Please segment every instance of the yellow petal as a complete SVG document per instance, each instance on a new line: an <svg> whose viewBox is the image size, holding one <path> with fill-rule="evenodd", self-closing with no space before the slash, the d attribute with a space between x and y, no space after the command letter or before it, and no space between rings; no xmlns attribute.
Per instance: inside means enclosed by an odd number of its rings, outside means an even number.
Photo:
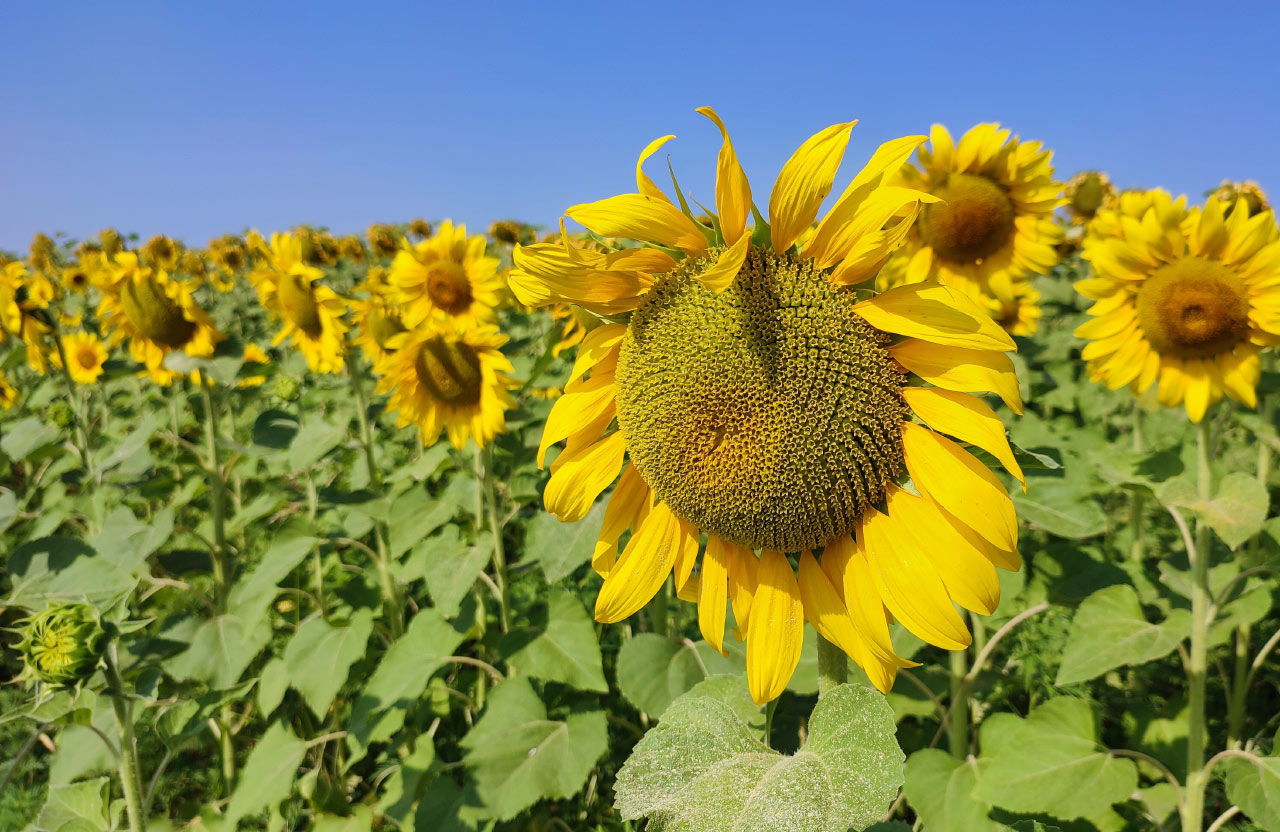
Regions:
<svg viewBox="0 0 1280 832"><path fill-rule="evenodd" d="M669 202L640 194L623 194L600 201L572 206L566 211L567 215L593 232L606 237L618 237L676 247L691 255L700 255L706 249L706 240L696 223Z"/></svg>
<svg viewBox="0 0 1280 832"><path fill-rule="evenodd" d="M604 361L611 353L615 353L627 330L627 324L608 324L589 331L579 346L569 380L565 387L567 391L592 368Z"/></svg>
<svg viewBox="0 0 1280 832"><path fill-rule="evenodd" d="M673 570L676 588L678 593L685 588L689 581L696 563L700 544L700 534L695 527L683 520L679 520L680 535Z"/></svg>
<svg viewBox="0 0 1280 832"><path fill-rule="evenodd" d="M718 651L725 654L723 643L727 605L728 564L731 556L728 543L717 537L710 535L702 560L700 591L698 602L698 617L699 627L704 639Z"/></svg>
<svg viewBox="0 0 1280 832"><path fill-rule="evenodd" d="M513 253L513 267L508 276L508 284L514 294L523 304L536 307L563 301L573 303L598 314L612 314L633 310L654 281L652 276L639 271L597 269L591 260L583 260L560 244L547 243L528 246L517 246Z"/></svg>
<svg viewBox="0 0 1280 832"><path fill-rule="evenodd" d="M639 610L653 597L671 572L683 534L678 520L664 504L658 503L651 511L628 543L614 568L610 571L602 586L595 605L595 620L604 623L616 623L625 619Z"/></svg>
<svg viewBox="0 0 1280 832"><path fill-rule="evenodd" d="M755 704L762 705L778 697L786 687L799 661L803 638L803 609L794 572L785 555L777 551L765 551L760 558L757 584L748 625L747 652L747 675L749 689Z"/></svg>
<svg viewBox="0 0 1280 832"><path fill-rule="evenodd" d="M890 347L889 352L905 369L937 387L958 392L994 392L1017 414L1023 411L1016 373L1011 359L1004 353L985 350L969 350L939 345L917 340L908 340Z"/></svg>
<svg viewBox="0 0 1280 832"><path fill-rule="evenodd" d="M853 307L857 313L873 326L880 330L943 345L980 350L1009 351L1017 349L1013 340L987 313L980 305L966 294L933 281L897 286Z"/></svg>
<svg viewBox="0 0 1280 832"><path fill-rule="evenodd" d="M864 518L863 529L868 559L875 584L888 609L911 632L928 643L950 650L965 649L971 642L971 638L932 563L916 547L907 543L909 531L898 520L871 507Z"/></svg>
<svg viewBox="0 0 1280 832"><path fill-rule="evenodd" d="M723 236L726 242L732 245L742 236L747 218L750 214L752 203L750 185L734 150L727 130L718 114L710 107L700 107L697 111L711 120L721 132L722 144L718 157L716 187L716 208Z"/></svg>
<svg viewBox="0 0 1280 832"><path fill-rule="evenodd" d="M708 290L717 293L722 292L730 286L741 269L750 247L750 237L745 235L740 237L736 243L722 252L715 263L709 268L697 276L697 280Z"/></svg>
<svg viewBox="0 0 1280 832"><path fill-rule="evenodd" d="M834 644L862 667L878 665L857 629L843 601L829 578L811 554L807 551L800 554L798 584L806 618L821 636Z"/></svg>
<svg viewBox="0 0 1280 832"><path fill-rule="evenodd" d="M902 393L908 405L919 418L932 428L985 450L997 459L1011 474L1022 482L1025 492L1026 480L1007 440L1003 423L991 408L982 400L967 394L933 388L904 387Z"/></svg>
<svg viewBox="0 0 1280 832"><path fill-rule="evenodd" d="M814 135L801 145L782 168L772 190L769 206L769 217L773 250L779 253L785 252L814 221L822 202L829 193L856 121L831 126Z"/></svg>
<svg viewBox="0 0 1280 832"><path fill-rule="evenodd" d="M877 593L865 556L859 553L858 558L866 588L874 600L873 609L883 636L887 651L869 638L861 617L862 611L844 601L841 586L850 562L836 555L840 550L829 546L823 554L820 567L852 624L855 633L854 652L845 651L865 671L875 687L886 694L891 690L898 668L917 664L903 660L896 656L889 641L886 613ZM800 574L802 597L805 591L805 565L802 559ZM811 601L803 597L807 615L812 620L809 610ZM845 550L852 553L852 544ZM855 590L854 599L861 597Z"/></svg>
<svg viewBox="0 0 1280 832"><path fill-rule="evenodd" d="M860 529L856 535L852 533L827 546L824 550L820 564L841 596L859 633L879 663L907 667L918 664L898 657L892 643L888 625L888 615L872 575L863 539L865 535Z"/></svg>
<svg viewBox="0 0 1280 832"><path fill-rule="evenodd" d="M553 473L544 490L544 506L563 522L574 522L586 516L596 499L616 478L621 467L625 450L625 438L620 430L580 450L566 447L553 465Z"/></svg>
<svg viewBox="0 0 1280 832"><path fill-rule="evenodd" d="M1017 524L1012 502L998 479L974 457L955 443L926 428L910 423L903 423L902 432L905 461L912 480L920 490L926 492L941 505L975 531L998 547L1007 550L1017 549Z"/></svg>
<svg viewBox="0 0 1280 832"><path fill-rule="evenodd" d="M674 139L675 135L666 135L651 142L643 149L637 162L636 169L637 189L640 194L670 203L669 199L652 181L643 171L644 162L670 140Z"/></svg>
<svg viewBox="0 0 1280 832"><path fill-rule="evenodd" d="M652 505L652 493L633 465L626 465L618 483L607 504L601 529L598 535L592 558L592 568L603 577L607 576L616 563L617 546L622 533L628 529L636 529L646 516Z"/></svg>
<svg viewBox="0 0 1280 832"><path fill-rule="evenodd" d="M1191 421L1198 424L1203 418L1209 406L1212 392L1211 377L1202 359L1186 360L1184 370L1187 379L1185 397L1185 408Z"/></svg>
<svg viewBox="0 0 1280 832"><path fill-rule="evenodd" d="M612 375L601 378L594 378L580 386L573 392L568 392L556 400L546 421L537 454L537 466L543 468L547 450L554 444L565 439L585 424L593 422L612 406L615 400L616 386L614 379Z"/></svg>
<svg viewBox="0 0 1280 832"><path fill-rule="evenodd" d="M735 623L734 634L738 641L744 641L755 591L759 561L754 552L743 547L727 542L728 550L728 560L727 565L729 592Z"/></svg>

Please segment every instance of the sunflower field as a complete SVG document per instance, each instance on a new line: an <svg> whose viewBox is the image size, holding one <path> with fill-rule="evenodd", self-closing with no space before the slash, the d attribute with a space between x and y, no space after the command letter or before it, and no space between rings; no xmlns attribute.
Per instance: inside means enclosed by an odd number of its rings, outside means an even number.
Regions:
<svg viewBox="0 0 1280 832"><path fill-rule="evenodd" d="M568 207L558 229L501 220L482 234L447 220L371 225L363 235L337 236L317 227L224 235L204 245L106 230L85 241L43 235L0 260L0 831L64 832L143 830L841 832L1174 832L1280 830L1280 519L1272 516L1280 328L1280 228L1261 188L1238 181L1188 199L1157 189L1119 192L1101 171L1060 176L1048 146L991 123L857 147L851 122L829 126L801 142L771 184L748 181L721 117L700 108L721 138L710 205L645 172L670 135L640 152L634 192Z"/></svg>

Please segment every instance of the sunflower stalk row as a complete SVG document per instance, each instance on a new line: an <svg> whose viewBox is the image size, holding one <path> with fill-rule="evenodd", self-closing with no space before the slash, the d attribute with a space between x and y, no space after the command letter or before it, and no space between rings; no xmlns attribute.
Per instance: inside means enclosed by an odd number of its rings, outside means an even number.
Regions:
<svg viewBox="0 0 1280 832"><path fill-rule="evenodd" d="M105 231L83 242L42 235L0 264L0 490L2 667L20 683L0 689L0 829L267 830L796 830L1248 830L1280 828L1276 606L1280 529L1271 514L1276 379L1263 368L1280 337L1280 228L1257 185L1227 182L1196 204L1158 189L1119 191L1097 170L1058 182L1049 148L988 122L955 137L942 125L859 152L866 162L841 172L857 122L835 123L802 141L766 191L747 176L723 118L707 106L697 110L719 137L712 195L658 185L646 171L674 137L655 138L638 155L634 191L571 206L552 230L501 220L480 235L450 221L383 225L340 238L321 228L219 236L203 248Z"/></svg>

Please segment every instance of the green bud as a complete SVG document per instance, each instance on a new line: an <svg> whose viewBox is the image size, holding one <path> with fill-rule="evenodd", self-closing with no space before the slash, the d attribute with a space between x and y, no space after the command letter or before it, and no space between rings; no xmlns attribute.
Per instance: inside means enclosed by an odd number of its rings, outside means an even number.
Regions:
<svg viewBox="0 0 1280 832"><path fill-rule="evenodd" d="M56 400L50 404L46 411L46 418L58 427L64 429L71 425L74 420L74 413L69 403L64 400Z"/></svg>
<svg viewBox="0 0 1280 832"><path fill-rule="evenodd" d="M108 638L96 611L89 605L81 603L63 603L54 605L22 621L19 632L23 638L15 647L23 656L25 668L20 677L52 685L72 686L89 678L97 669L106 649Z"/></svg>
<svg viewBox="0 0 1280 832"><path fill-rule="evenodd" d="M286 401L294 401L299 397L301 390L299 381L291 376L280 374L275 377L273 389L274 394L279 398Z"/></svg>

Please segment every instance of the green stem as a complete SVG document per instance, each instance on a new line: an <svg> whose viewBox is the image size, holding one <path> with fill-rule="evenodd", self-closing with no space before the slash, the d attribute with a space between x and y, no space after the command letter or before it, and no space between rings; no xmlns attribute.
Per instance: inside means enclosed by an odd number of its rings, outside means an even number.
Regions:
<svg viewBox="0 0 1280 832"><path fill-rule="evenodd" d="M88 479L93 480L95 476L92 462L87 425L87 406L81 407L82 400L77 394L76 385L70 374L67 356L59 332L55 328L53 337L60 360L62 375L66 386L68 399L71 405L75 427L76 444Z"/></svg>
<svg viewBox="0 0 1280 832"><path fill-rule="evenodd" d="M145 832L147 826L146 815L143 804L139 761L133 723L133 707L126 695L123 680L118 668L118 650L113 643L107 651L106 664L106 674L108 686L120 733L119 774L125 799L131 832Z"/></svg>
<svg viewBox="0 0 1280 832"><path fill-rule="evenodd" d="M509 631L509 587L502 526L499 518L495 484L492 470L493 466L492 448L488 446L482 449L477 444L476 453L476 471L483 484L483 499L487 527L493 538L492 562L494 569L495 582L499 590L500 613L499 618L501 631L505 633Z"/></svg>
<svg viewBox="0 0 1280 832"><path fill-rule="evenodd" d="M1194 550L1188 553L1191 565L1191 634L1187 666L1188 688L1188 728L1186 796L1182 809L1182 832L1200 832L1203 826L1204 796L1208 774L1204 766L1205 695L1207 659L1208 609L1212 599L1207 579L1210 556L1209 526L1201 518L1196 525ZM1202 504L1207 503L1212 495L1209 424L1204 419L1197 427L1198 494Z"/></svg>
<svg viewBox="0 0 1280 832"><path fill-rule="evenodd" d="M1130 525L1133 537L1131 542L1130 557L1135 563L1142 563L1145 553L1145 518L1146 498L1143 492L1135 490L1130 492ZM1144 441L1142 420L1143 411L1139 402L1135 398L1133 414L1132 445L1134 453L1142 453L1144 449Z"/></svg>
<svg viewBox="0 0 1280 832"><path fill-rule="evenodd" d="M831 690L847 682L848 672L847 658L844 652L837 646L822 636L818 634L817 649L819 698L824 697Z"/></svg>
<svg viewBox="0 0 1280 832"><path fill-rule="evenodd" d="M1237 629L1235 636L1235 654L1234 669L1228 705L1228 725L1227 748L1239 749L1243 747L1243 729L1248 695L1250 658L1249 651L1251 628L1249 624L1242 624Z"/></svg>
<svg viewBox="0 0 1280 832"><path fill-rule="evenodd" d="M949 748L953 756L962 760L967 757L969 746L969 721L967 687L965 680L967 672L967 650L950 651L950 681L951 701L949 711L947 730Z"/></svg>

